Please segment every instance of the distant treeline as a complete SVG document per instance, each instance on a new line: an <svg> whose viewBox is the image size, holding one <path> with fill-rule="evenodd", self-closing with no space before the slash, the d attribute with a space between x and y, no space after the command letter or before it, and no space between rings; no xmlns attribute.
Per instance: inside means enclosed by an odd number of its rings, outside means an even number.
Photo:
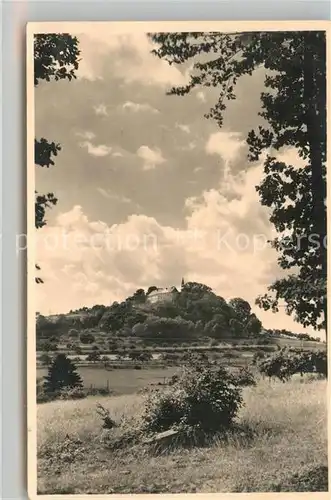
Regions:
<svg viewBox="0 0 331 500"><path fill-rule="evenodd" d="M289 331L285 329L268 329L264 331L270 335L274 336L287 337L300 340L320 342L322 340L318 337L313 337L306 333L294 333Z"/></svg>

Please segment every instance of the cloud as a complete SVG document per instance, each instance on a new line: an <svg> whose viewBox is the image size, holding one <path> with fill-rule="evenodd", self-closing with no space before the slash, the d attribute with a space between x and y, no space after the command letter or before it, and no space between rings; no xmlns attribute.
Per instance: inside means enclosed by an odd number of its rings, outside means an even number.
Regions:
<svg viewBox="0 0 331 500"><path fill-rule="evenodd" d="M237 100L229 102L224 114L224 125L221 132L214 120L203 120L203 103L214 104L218 98L218 89L208 89L182 97L165 95L171 85L184 84L187 75L150 54L151 46L145 35L109 33L109 26L88 24L85 33L79 35L82 58L78 80L41 83L36 90L36 135L60 142L63 149L56 159L56 169L37 169L37 191L54 192L59 198L59 204L47 213L47 226L38 231L38 261L41 265L45 284L37 288L39 308L48 313L49 306L62 313L70 308L122 300L138 288L156 284L162 286L178 284L182 277L203 282L225 297L241 295L252 303L278 275L276 256L269 248L263 248L263 237L273 234L268 212L260 203L254 187L262 180L262 166L247 163L243 141L249 131L261 122L256 113L260 108L260 93L263 89L263 74L241 78L236 89ZM265 326L281 325L286 328L291 322L285 314L274 315L256 310L259 316L265 315ZM91 247L90 237L100 243L107 235L114 241L114 248ZM64 237L67 247L52 251L52 240ZM288 150L281 153L292 163L298 163L293 151ZM155 170L142 177L142 168ZM146 238L149 242L146 250L142 244ZM154 236L157 240L157 249L153 247ZM294 330L302 330L298 324Z"/></svg>
<svg viewBox="0 0 331 500"><path fill-rule="evenodd" d="M156 166L161 164L167 161L163 158L162 153L159 149L152 149L147 146L143 145L137 150L137 154L140 158L144 160L144 170L151 170L156 168Z"/></svg>
<svg viewBox="0 0 331 500"><path fill-rule="evenodd" d="M178 124L177 122L176 127L178 128L184 132L188 134L190 133L190 127L188 125L182 124Z"/></svg>
<svg viewBox="0 0 331 500"><path fill-rule="evenodd" d="M193 141L192 141L187 145L183 146L181 149L184 151L191 151L197 147L197 143ZM194 171L198 171L199 169L199 167L196 167L194 170Z"/></svg>
<svg viewBox="0 0 331 500"><path fill-rule="evenodd" d="M196 94L197 99L201 101L202 102L206 102L206 99L205 95L203 91L198 91Z"/></svg>
<svg viewBox="0 0 331 500"><path fill-rule="evenodd" d="M199 200L191 200L186 203L189 210L186 228L181 230L162 225L153 217L133 214L120 224L108 225L102 221L90 221L79 205L66 212L59 215L54 225L46 226L37 232L37 259L42 268L43 286L37 287L38 299L38 310L48 314L50 303L54 312L64 312L73 308L101 303L109 304L115 300L122 300L139 288L146 288L153 284L159 286L179 285L182 275L187 280L195 280L211 286L216 293L228 299L239 295L250 302L258 316L263 317L265 327L280 326L298 331L304 330L281 311L276 317L271 313L262 312L254 306L255 297L264 291L270 279L270 262L274 261L273 250L260 244L253 247L255 226L247 227L245 233L250 242L247 247L244 240L237 237L241 234L237 224L244 212L234 203L227 207L227 201L215 190L210 190ZM250 181L248 177L241 188L242 197L246 196ZM251 216L252 205L247 204L246 215Z"/></svg>
<svg viewBox="0 0 331 500"><path fill-rule="evenodd" d="M113 193L109 190L100 187L96 189L102 196L108 199L114 200L118 201L122 203L133 203L131 199L127 197L119 195Z"/></svg>
<svg viewBox="0 0 331 500"><path fill-rule="evenodd" d="M151 52L155 47L144 32L129 33L123 32L110 32L109 26L98 25L85 26L83 34L74 29L70 32L77 36L80 43L81 61L77 77L87 79L92 81L103 80L109 72L126 83L140 82L146 85L155 85L163 87L171 85L183 85L188 82L188 72L184 74L174 66L170 66L167 62L156 57Z"/></svg>
<svg viewBox="0 0 331 500"><path fill-rule="evenodd" d="M232 132L217 132L211 134L206 145L206 152L209 154L215 154L220 156L225 161L231 161L235 160L239 153L241 148L247 144L241 139L241 134Z"/></svg>
<svg viewBox="0 0 331 500"><path fill-rule="evenodd" d="M85 139L89 141L90 141L96 137L94 133L90 131L86 131L82 132L77 132L76 134L77 136Z"/></svg>
<svg viewBox="0 0 331 500"><path fill-rule="evenodd" d="M112 148L105 145L101 145L95 146L89 141L85 141L81 143L80 142L80 146L87 149L88 153L89 154L93 156L99 157L103 157L109 155L112 150Z"/></svg>
<svg viewBox="0 0 331 500"><path fill-rule="evenodd" d="M278 161L286 163L286 164L301 168L306 166L307 164L307 160L305 160L299 156L298 151L295 147L287 147L289 148L284 148L279 152L275 152L275 156L276 156Z"/></svg>
<svg viewBox="0 0 331 500"><path fill-rule="evenodd" d="M137 112L141 111L143 112L145 111L157 114L159 113L159 111L148 104L141 104L130 101L128 101L124 103L122 107L125 109L129 110L133 112Z"/></svg>
<svg viewBox="0 0 331 500"><path fill-rule="evenodd" d="M93 107L96 114L96 115L107 116L108 116L107 108L105 104L101 104Z"/></svg>

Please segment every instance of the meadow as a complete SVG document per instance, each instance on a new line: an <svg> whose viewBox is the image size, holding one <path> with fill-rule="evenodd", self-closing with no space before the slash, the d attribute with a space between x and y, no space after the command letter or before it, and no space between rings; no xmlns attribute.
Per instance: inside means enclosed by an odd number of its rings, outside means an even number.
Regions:
<svg viewBox="0 0 331 500"><path fill-rule="evenodd" d="M176 367L154 367L138 370L131 368L115 369L110 371L101 366L96 364L95 366L80 366L77 371L81 375L85 388L95 388L100 389L109 388L112 394L117 395L121 395L132 394L136 392L150 384L164 383L165 378L171 377L177 371ZM38 368L37 372L38 378L46 375L48 370L45 368Z"/></svg>
<svg viewBox="0 0 331 500"><path fill-rule="evenodd" d="M226 442L217 440L204 447L174 449L162 454L152 453L141 444L126 446L112 447L107 440L107 432L114 432L116 437L117 430L108 431L102 430L102 421L96 411L98 401L110 411L111 417L118 421L124 418L132 429L137 425L144 405L144 394L128 393L119 396L101 397L89 397L83 400L57 401L38 405L38 494L89 494L125 493L238 492L294 491L313 491L317 489L327 489L326 469L327 463L327 419L326 410L327 382L309 377L294 377L287 383L259 379L256 387L244 388L244 405L237 420L243 431L230 436ZM136 385L140 385L139 377L145 376L135 371ZM110 375L120 377L122 370L118 370ZM127 388L133 384L126 380ZM146 370L150 375L155 370Z"/></svg>

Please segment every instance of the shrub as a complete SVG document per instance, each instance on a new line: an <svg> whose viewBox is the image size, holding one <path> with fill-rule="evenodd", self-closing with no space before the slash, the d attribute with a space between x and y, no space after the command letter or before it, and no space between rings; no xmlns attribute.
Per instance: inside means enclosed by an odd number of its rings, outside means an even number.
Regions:
<svg viewBox="0 0 331 500"><path fill-rule="evenodd" d="M44 353L38 357L38 361L43 365L45 366L49 366L52 360L52 359L48 354Z"/></svg>
<svg viewBox="0 0 331 500"><path fill-rule="evenodd" d="M73 388L65 388L60 391L59 390L58 399L67 400L73 400L82 399L86 397L86 392L80 387L75 387Z"/></svg>
<svg viewBox="0 0 331 500"><path fill-rule="evenodd" d="M256 381L253 374L246 368L240 368L239 373L236 378L236 380L239 386L244 387L252 386L256 386Z"/></svg>
<svg viewBox="0 0 331 500"><path fill-rule="evenodd" d="M99 352L97 351L93 351L87 355L86 360L87 361L95 362L100 361L101 356Z"/></svg>
<svg viewBox="0 0 331 500"><path fill-rule="evenodd" d="M300 373L302 377L304 373L319 373L322 377L327 377L327 355L325 351L319 351L315 352L294 350L285 348L274 353L273 355L263 359L257 363L259 371L270 378L274 377L278 378L284 382L292 377L296 373Z"/></svg>
<svg viewBox="0 0 331 500"><path fill-rule="evenodd" d="M80 338L81 343L84 344L90 344L94 343L95 339L95 338L91 333L85 332L87 333L81 333Z"/></svg>
<svg viewBox="0 0 331 500"><path fill-rule="evenodd" d="M38 343L38 350L42 351L46 353L49 352L53 352L57 350L57 344L54 343L46 340Z"/></svg>
<svg viewBox="0 0 331 500"><path fill-rule="evenodd" d="M269 491L298 492L328 492L328 467L323 465L317 466L308 466L305 470L300 473L296 473L287 479L286 477L282 483L272 483L268 489Z"/></svg>
<svg viewBox="0 0 331 500"><path fill-rule="evenodd" d="M265 356L265 355L264 351L260 350L259 350L255 352L252 359L252 363L253 365L257 364L259 360L263 359Z"/></svg>
<svg viewBox="0 0 331 500"><path fill-rule="evenodd" d="M72 338L78 338L79 334L78 330L74 329L70 329L68 333L68 336Z"/></svg>
<svg viewBox="0 0 331 500"><path fill-rule="evenodd" d="M147 399L143 416L144 428L150 432L161 432L173 428L186 431L201 431L207 433L212 433L223 431L230 427L233 422L242 403L241 389L234 377L227 372L224 368L212 363L201 364L197 363L183 369L177 380L170 386L161 392L157 390L152 392Z"/></svg>
<svg viewBox="0 0 331 500"><path fill-rule="evenodd" d="M105 408L99 403L97 403L97 410L96 410L98 414L101 418L103 422L103 426L101 426L105 429L111 429L117 426L116 422L111 418L109 410Z"/></svg>

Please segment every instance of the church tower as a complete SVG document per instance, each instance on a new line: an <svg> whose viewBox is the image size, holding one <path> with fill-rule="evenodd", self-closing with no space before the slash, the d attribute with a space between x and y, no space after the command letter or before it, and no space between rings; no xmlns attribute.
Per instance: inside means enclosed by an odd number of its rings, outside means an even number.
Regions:
<svg viewBox="0 0 331 500"><path fill-rule="evenodd" d="M185 283L184 282L184 278L182 278L181 285L181 289L182 289Z"/></svg>

